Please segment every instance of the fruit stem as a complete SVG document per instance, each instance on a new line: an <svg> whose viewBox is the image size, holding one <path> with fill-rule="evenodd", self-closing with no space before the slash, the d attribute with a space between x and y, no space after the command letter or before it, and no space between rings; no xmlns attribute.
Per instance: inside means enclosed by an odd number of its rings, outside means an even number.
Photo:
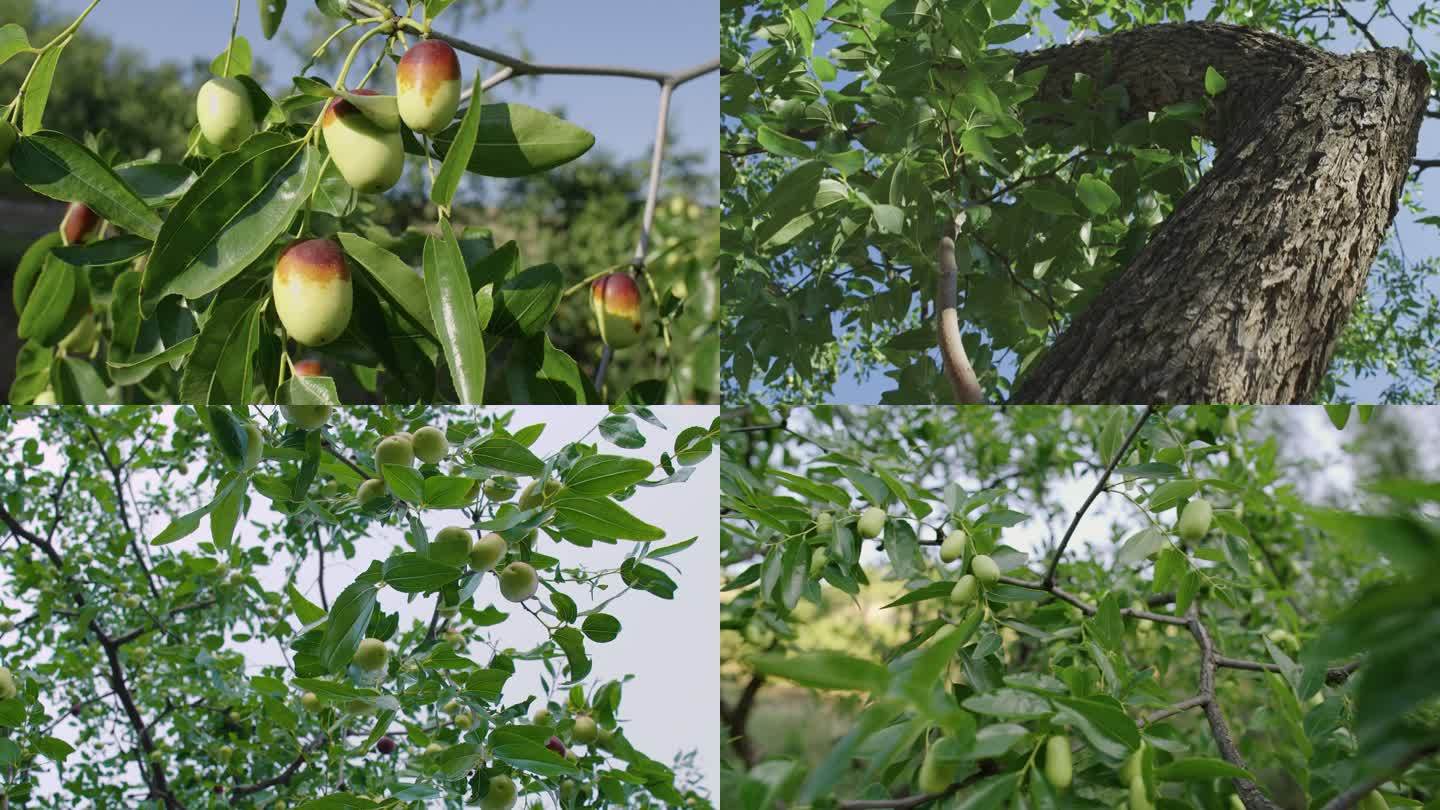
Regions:
<svg viewBox="0 0 1440 810"><path fill-rule="evenodd" d="M54 47L63 39L67 39L76 32L85 19L98 4L101 0L92 0L88 7L68 26L60 32L48 43L44 47L40 49L41 53Z"/></svg>
<svg viewBox="0 0 1440 810"><path fill-rule="evenodd" d="M367 41L375 35L389 31L394 26L387 22L374 26L363 33L352 47L345 60L333 86L335 90L343 90L345 80L360 50Z"/></svg>
<svg viewBox="0 0 1440 810"><path fill-rule="evenodd" d="M238 27L238 23L240 14L240 0L235 0L232 22L232 27L229 41L227 45L225 62L222 73L226 77L230 77L230 69Z"/></svg>

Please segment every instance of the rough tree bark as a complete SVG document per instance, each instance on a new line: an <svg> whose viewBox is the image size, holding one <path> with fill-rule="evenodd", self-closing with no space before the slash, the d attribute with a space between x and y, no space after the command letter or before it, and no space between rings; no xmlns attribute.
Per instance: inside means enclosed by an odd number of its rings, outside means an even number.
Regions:
<svg viewBox="0 0 1440 810"><path fill-rule="evenodd" d="M1395 211L1416 143L1430 84L1423 65L1394 48L1339 57L1266 32L1215 23L1186 23L1148 27L1026 54L1016 72L1050 66L1038 99L1063 97L1078 71L1125 85L1133 115L1204 96L1204 71L1211 65L1228 80L1204 133L1217 147L1213 167L1183 199L1132 263L1109 282L1017 383L1010 401L1064 403L1311 402Z"/></svg>

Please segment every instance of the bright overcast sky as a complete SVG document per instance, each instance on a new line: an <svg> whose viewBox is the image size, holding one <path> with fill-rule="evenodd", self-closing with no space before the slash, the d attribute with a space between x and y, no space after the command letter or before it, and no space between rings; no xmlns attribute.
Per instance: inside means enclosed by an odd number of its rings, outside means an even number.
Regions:
<svg viewBox="0 0 1440 810"><path fill-rule="evenodd" d="M716 659L718 644L718 450L685 483L641 489L624 506L642 519L666 530L666 544L699 536L695 545L668 559L676 566L665 570L680 586L670 602L643 592L631 592L605 608L623 624L619 638L607 644L586 643L594 665L588 684L635 675L624 687L620 715L628 740L649 756L668 765L676 755L695 750L713 801L718 799L719 729L713 706L720 687ZM603 407L527 407L491 409L516 411L511 428L543 422L548 426L531 450L543 458L587 433L608 411ZM704 406L667 406L653 408L668 430L640 423L648 445L636 450L619 449L593 432L585 441L599 443L601 452L658 460L660 451L670 451L679 432L690 426L709 426L719 408ZM373 560L385 559L392 548L405 542L398 526L376 527L349 562L327 554L326 589L331 599ZM633 547L629 542L583 549L542 539L541 551L561 557L564 565L583 564L589 568L616 568ZM529 648L544 638L544 629L524 612L512 612L510 619L488 631L497 647ZM403 630L412 619L428 620L434 597L420 597L407 606L404 595L386 588L379 595L382 609L399 613ZM503 698L509 703L538 692L542 667L537 663L517 661L517 675L509 681ZM246 655L248 672L285 661L276 642L258 640L232 646ZM267 590L282 591L289 557L276 557L274 563L256 574ZM301 568L294 580L298 588L318 604L317 567L313 562ZM478 607L494 602L503 610L509 605L500 600L493 577L487 577L474 598ZM458 511L426 512L423 519L431 533L462 518ZM254 496L250 518L266 525L276 521L264 497ZM581 589L565 587L582 612L593 605ZM203 530L171 546L171 550L192 549L207 532ZM54 767L41 774L42 792L56 787ZM153 475L137 478L136 487L147 489L160 484ZM157 522L144 526L141 535L149 538L165 527ZM489 655L479 642L470 652L483 665ZM237 542L256 537L254 530L241 524ZM62 727L57 736L73 739ZM22 428L33 433L34 422Z"/></svg>

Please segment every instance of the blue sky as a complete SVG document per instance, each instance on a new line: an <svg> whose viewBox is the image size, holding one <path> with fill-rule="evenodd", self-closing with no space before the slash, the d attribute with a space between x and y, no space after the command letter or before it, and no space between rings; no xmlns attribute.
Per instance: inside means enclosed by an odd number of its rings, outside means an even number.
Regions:
<svg viewBox="0 0 1440 810"><path fill-rule="evenodd" d="M519 55L524 47L535 62L609 64L675 71L718 56L719 22L714 0L607 0L603 2L509 2L500 13L458 28L447 27L443 15L435 29L499 51ZM642 80L595 77L545 76L522 90L510 83L497 88L488 97L522 102L542 109L563 108L568 118L596 134L596 148L623 158L648 157L658 110L658 86ZM222 0L103 0L87 20L85 27L147 53L152 61L188 63L197 58L208 60L227 47L233 5ZM681 150L704 152L709 170L718 172L718 73L712 73L680 87L672 98L669 121ZM239 33L249 39L257 59L270 64L275 78L291 76L300 64L279 40L266 41L260 31L254 0L242 0ZM48 9L72 17L84 9L89 0L47 0ZM285 22L292 23L313 6L312 0L290 0ZM464 74L472 74L473 57L461 54Z"/></svg>
<svg viewBox="0 0 1440 810"><path fill-rule="evenodd" d="M1411 264L1440 254L1436 228L1418 224L1415 219L1436 213L1432 210L1415 214L1401 208L1391 240L1398 238L1405 256ZM862 380L851 374L842 375L828 401L840 403L877 403L884 392L895 388L894 380L878 372ZM1360 402L1374 401L1393 380L1383 376L1356 382L1342 390L1342 395ZM1423 158L1440 158L1440 120L1425 119L1416 156ZM1382 44L1404 48L1406 42L1405 33L1393 19L1376 19L1370 30ZM1328 46L1335 52L1346 53L1369 46L1359 34L1351 35L1341 27L1336 27L1337 40ZM1440 47L1440 38L1434 31L1418 32L1421 46L1429 53ZM1031 50L1046 45L1039 37L1027 36L1007 46L1020 50ZM815 53L821 55L840 42L839 38L826 35L817 38ZM1402 18L1413 12L1418 4L1412 0L1399 0L1391 5ZM1044 18L1051 31L1062 36L1067 29L1063 21L1047 13ZM1363 19L1374 8L1372 4L1355 3L1350 8ZM1209 8L1208 3L1200 3L1192 10L1191 19L1202 19ZM1411 193L1425 205L1424 185L1412 186ZM1001 363L1013 375L1014 359L1007 356ZM1422 176L1432 182L1437 182L1439 169ZM1440 290L1440 279L1434 279L1429 286L1431 290ZM838 335L840 315L831 318ZM931 351L933 356L938 364L938 351ZM828 32L828 26L821 25L820 32Z"/></svg>

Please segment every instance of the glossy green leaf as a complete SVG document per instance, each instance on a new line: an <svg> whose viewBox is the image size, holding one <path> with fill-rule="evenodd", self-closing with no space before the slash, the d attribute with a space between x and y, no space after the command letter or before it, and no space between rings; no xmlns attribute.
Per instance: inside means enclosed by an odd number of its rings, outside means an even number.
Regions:
<svg viewBox="0 0 1440 810"><path fill-rule="evenodd" d="M262 34L267 40L273 38L279 27L287 6L287 0L256 0L260 21Z"/></svg>
<svg viewBox="0 0 1440 810"><path fill-rule="evenodd" d="M22 133L28 135L41 131L44 112L47 106L55 72L64 47L56 46L44 52L37 60L30 73L29 79L25 89L23 101Z"/></svg>
<svg viewBox="0 0 1440 810"><path fill-rule="evenodd" d="M12 57L17 54L31 49L27 33L23 27L15 23L8 23L0 27L0 65L2 65Z"/></svg>
<svg viewBox="0 0 1440 810"><path fill-rule="evenodd" d="M1077 195L1083 204L1095 214L1103 214L1120 203L1120 198L1107 183L1091 174L1087 173L1081 176L1077 184L1076 191Z"/></svg>
<svg viewBox="0 0 1440 810"><path fill-rule="evenodd" d="M427 336L436 338L436 329L431 315L424 277L389 251L354 233L342 232L337 236L347 256L357 262L375 283L376 291L391 305L424 330Z"/></svg>
<svg viewBox="0 0 1440 810"><path fill-rule="evenodd" d="M160 229L145 272L142 301L147 312L164 296L178 294L190 300L219 288L264 254L289 226L318 181L320 162L316 149L278 133L268 132L253 136L238 149L225 154L210 164L174 207Z"/></svg>
<svg viewBox="0 0 1440 810"><path fill-rule="evenodd" d="M508 336L519 335L532 336L542 331L556 312L563 292L563 274L555 264L547 263L528 268L509 278L500 286L494 297L494 310L491 317L491 332Z"/></svg>
<svg viewBox="0 0 1440 810"><path fill-rule="evenodd" d="M594 536L603 538L645 541L663 539L665 534L662 529L642 521L609 498L588 496L563 490L553 502L557 521L563 528L574 528Z"/></svg>
<svg viewBox="0 0 1440 810"><path fill-rule="evenodd" d="M56 247L52 252L56 258L68 264L79 266L105 266L123 263L135 259L148 251L152 243L142 237L127 234L91 243Z"/></svg>
<svg viewBox="0 0 1440 810"><path fill-rule="evenodd" d="M362 578L347 586L335 600L326 623L320 653L322 664L328 672L338 672L349 664L364 634L376 605L377 585Z"/></svg>
<svg viewBox="0 0 1440 810"><path fill-rule="evenodd" d="M115 166L115 172L148 206L155 207L169 205L182 197L196 179L196 175L188 169L178 164L149 161L137 161Z"/></svg>
<svg viewBox="0 0 1440 810"><path fill-rule="evenodd" d="M462 254L448 220L441 219L439 237L427 237L424 248L425 287L444 355L462 404L483 404L486 369L485 347Z"/></svg>
<svg viewBox="0 0 1440 810"><path fill-rule="evenodd" d="M44 130L23 138L16 146L11 156L11 165L18 179L37 192L57 200L83 202L105 219L123 229L148 239L154 239L161 230L161 220L120 177L93 152L82 144L61 133Z"/></svg>
<svg viewBox="0 0 1440 810"><path fill-rule="evenodd" d="M194 404L247 404L250 400L254 380L252 358L259 342L262 304L269 299L249 300L243 297L219 299L211 308L180 381L180 402Z"/></svg>
<svg viewBox="0 0 1440 810"><path fill-rule="evenodd" d="M439 562L425 555L413 551L389 556L384 562L383 571L384 580L387 585L402 593L429 593L437 591L443 586L455 581L462 574L462 569Z"/></svg>
<svg viewBox="0 0 1440 810"><path fill-rule="evenodd" d="M471 103L447 151L440 171L436 174L430 193L430 200L438 206L448 208L472 157L479 131L482 105L477 104L483 93L480 82L480 75L478 69L472 84Z"/></svg>
<svg viewBox="0 0 1440 810"><path fill-rule="evenodd" d="M539 476L544 470L544 462L525 446L512 438L504 436L492 436L470 450L470 457L473 463L495 470L530 477Z"/></svg>
<svg viewBox="0 0 1440 810"><path fill-rule="evenodd" d="M595 455L586 457L575 463L565 475L563 479L569 491L580 495L605 496L633 486L649 477L654 472L654 464L643 459L609 455Z"/></svg>
<svg viewBox="0 0 1440 810"><path fill-rule="evenodd" d="M485 176L500 177L520 177L536 174L569 162L581 156L593 146L594 136L582 128L548 113L520 104L484 104L482 108L474 150L467 166L469 172ZM433 138L437 155L445 156L461 124L453 124Z"/></svg>

